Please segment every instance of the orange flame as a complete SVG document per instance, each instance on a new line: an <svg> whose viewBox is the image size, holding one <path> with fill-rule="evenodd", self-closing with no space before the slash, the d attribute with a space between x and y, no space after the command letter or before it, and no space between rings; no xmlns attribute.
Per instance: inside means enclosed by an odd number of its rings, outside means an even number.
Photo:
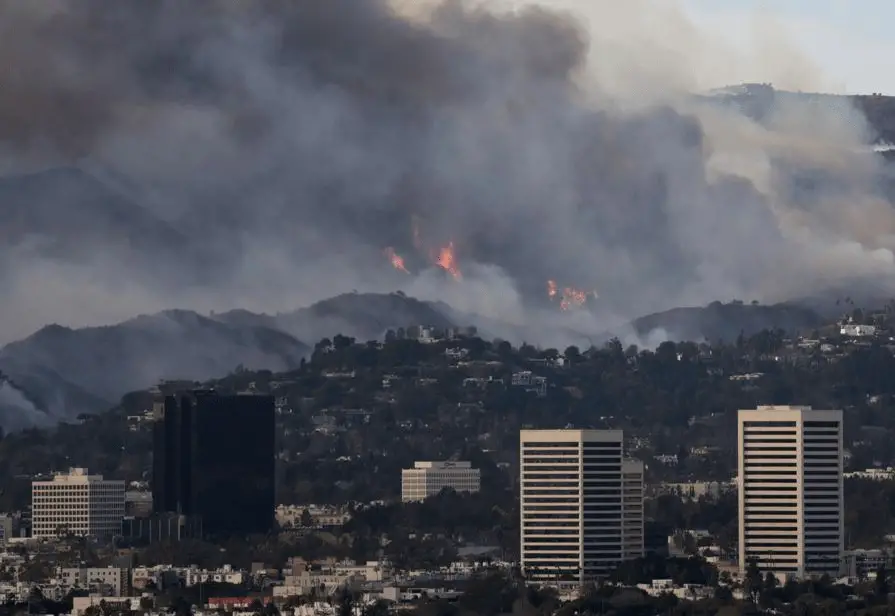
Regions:
<svg viewBox="0 0 895 616"><path fill-rule="evenodd" d="M387 247L384 251L386 255L389 259L392 265L396 270L401 271L405 273L410 273L406 267L404 259L394 251L393 247Z"/></svg>
<svg viewBox="0 0 895 616"><path fill-rule="evenodd" d="M585 304L587 300L587 293L570 287L568 287L563 289L560 305L562 310L568 310L579 307Z"/></svg>
<svg viewBox="0 0 895 616"><path fill-rule="evenodd" d="M457 262L456 253L453 241L448 242L448 244L436 250L433 248L425 249L427 243L422 236L421 222L419 217L414 213L411 217L411 224L412 242L415 249L421 253L428 253L429 258L433 264L441 268L447 272L456 280L462 280L463 276Z"/></svg>
<svg viewBox="0 0 895 616"><path fill-rule="evenodd" d="M441 248L434 263L449 273L457 280L462 280L462 273L456 263L455 251L453 242L451 241L445 246Z"/></svg>
<svg viewBox="0 0 895 616"><path fill-rule="evenodd" d="M551 301L558 297L560 309L566 311L574 309L583 306L587 301L591 293L572 287L564 287L561 289L557 286L556 282L552 280L547 280L547 294ZM595 290L592 296L597 297Z"/></svg>

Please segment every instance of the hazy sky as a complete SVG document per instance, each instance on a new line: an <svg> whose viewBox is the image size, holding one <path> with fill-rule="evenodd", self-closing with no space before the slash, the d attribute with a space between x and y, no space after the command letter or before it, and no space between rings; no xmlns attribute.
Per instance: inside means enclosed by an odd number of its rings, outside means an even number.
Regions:
<svg viewBox="0 0 895 616"><path fill-rule="evenodd" d="M743 48L761 47L769 34L779 41L782 35L822 72L829 89L853 93L882 92L895 95L895 73L891 69L891 59L895 54L895 40L891 36L890 26L895 18L895 2L885 0L679 0L692 20L702 26L710 28L725 40ZM758 69L752 80L764 80Z"/></svg>

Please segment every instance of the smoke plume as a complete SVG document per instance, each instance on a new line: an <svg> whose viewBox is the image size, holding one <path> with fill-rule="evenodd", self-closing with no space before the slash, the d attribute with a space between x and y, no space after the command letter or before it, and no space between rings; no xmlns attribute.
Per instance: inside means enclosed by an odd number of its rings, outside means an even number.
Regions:
<svg viewBox="0 0 895 616"><path fill-rule="evenodd" d="M5 286L0 341L28 333L47 322L97 324L165 308L289 310L339 292L395 289L524 326L563 323L559 302L586 303L594 311L567 317L594 333L649 311L722 299L780 300L858 279L895 282L895 215L883 188L888 171L874 154L857 154L872 139L862 118L842 99L776 96L759 117L691 95L707 87L754 78L773 79L777 88L824 90L823 77L772 26L754 57L745 56L690 23L671 3L607 0L504 2L344 0L77 1L10 0L0 10L0 170L0 217L6 227L0 277ZM1 189L15 174L73 165L100 179L109 192L84 200L78 179L50 196L36 189L21 207ZM548 280L559 289L551 300Z"/></svg>

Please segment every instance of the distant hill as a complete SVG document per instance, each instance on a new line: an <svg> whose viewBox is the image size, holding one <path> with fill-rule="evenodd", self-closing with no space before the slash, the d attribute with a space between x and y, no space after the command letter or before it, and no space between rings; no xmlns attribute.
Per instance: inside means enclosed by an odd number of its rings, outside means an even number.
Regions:
<svg viewBox="0 0 895 616"><path fill-rule="evenodd" d="M309 350L307 346L285 332L265 327L232 325L188 311L172 310L149 316L141 316L112 326L72 329L52 324L23 340L9 344L0 349L0 370L31 400L35 401L35 410L54 422L73 418L82 413L98 412L115 403L124 393L149 387L162 379L204 380L230 372L239 365L256 369L287 370L296 366ZM4 426L19 423L5 420ZM0 421L4 421L1 409Z"/></svg>
<svg viewBox="0 0 895 616"><path fill-rule="evenodd" d="M187 310L173 310L137 317L115 325L75 329L50 324L22 341L13 342L0 349L0 371L8 382L0 388L0 425L9 430L73 419L83 413L96 413L114 404L126 392L148 388L164 378L203 381L226 374L240 365L250 369L288 370L297 366L311 350L302 340L314 341L340 333L363 340L382 338L387 330L419 324L446 329L454 324L432 305L400 294L350 294L334 297L290 313L266 315L237 310L205 317Z"/></svg>
<svg viewBox="0 0 895 616"><path fill-rule="evenodd" d="M763 119L776 100L794 100L824 103L839 104L844 100L863 113L872 132L872 139L878 143L895 144L895 97L878 94L862 95L851 95L788 91L775 89L771 84L753 83L719 88L705 95L696 96L699 100L714 101L734 105L746 114L756 119Z"/></svg>
<svg viewBox="0 0 895 616"><path fill-rule="evenodd" d="M895 144L895 97L878 95L852 96L855 106L863 112L869 124L873 129L876 140L882 143Z"/></svg>
<svg viewBox="0 0 895 616"><path fill-rule="evenodd" d="M288 313L267 315L238 310L207 316L182 309L142 316L112 326L75 329L52 325L0 350L0 424L8 430L69 420L82 413L95 413L115 404L125 392L147 388L162 379L206 380L225 375L240 365L250 369L290 370L311 352L308 344L339 333L363 340L382 338L387 330L416 325L444 328L473 325L480 328L482 337L501 336L519 342L534 329L509 325L456 311L442 302L424 302L399 293L383 294L346 293ZM788 331L810 330L825 324L825 319L810 307L793 304L763 306L716 302L705 307L677 308L639 318L631 324L638 335L648 341L657 331L671 340L734 340L742 331L746 336L767 328L781 328ZM557 340L528 340L543 344L582 343L600 344L610 336L603 332L563 330L560 322L550 330Z"/></svg>
<svg viewBox="0 0 895 616"><path fill-rule="evenodd" d="M820 314L808 307L787 303L771 305L758 305L714 302L704 307L681 307L648 315L631 322L638 335L645 337L657 332L663 332L671 340L716 341L721 340L731 342L741 333L750 336L764 329L780 328L788 332L806 331L821 326L827 322Z"/></svg>
<svg viewBox="0 0 895 616"><path fill-rule="evenodd" d="M243 310L237 310L215 315L214 318L225 323L242 326L250 325L268 327L284 331L300 339L315 342L322 337L339 333L362 340L381 339L387 330L414 325L424 325L443 329L457 325L437 304L426 302L398 293L381 294L377 293L345 293L292 312L275 315L260 315Z"/></svg>

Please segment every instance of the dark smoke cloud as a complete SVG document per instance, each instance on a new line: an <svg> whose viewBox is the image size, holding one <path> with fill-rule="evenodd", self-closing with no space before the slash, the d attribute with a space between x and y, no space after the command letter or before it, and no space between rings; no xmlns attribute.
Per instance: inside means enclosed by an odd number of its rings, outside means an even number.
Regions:
<svg viewBox="0 0 895 616"><path fill-rule="evenodd" d="M173 306L216 309L286 310L341 291L402 289L538 328L545 324L545 280L597 291L599 317L576 315L586 330L668 306L724 299L781 299L855 277L892 277L895 218L878 184L883 171L875 158L852 153L866 138L864 123L846 106L780 100L759 124L734 110L695 101L684 94L700 84L694 64L713 50L675 13L661 23L674 32L680 49L668 54L640 15L650 14L650 3L591 2L567 11L529 6L514 10L450 0L421 7L375 0L145 1L11 1L0 8L0 152L5 170L27 165L79 164L149 215L170 226L152 248L121 252L109 232L90 239L75 261L46 253L30 232L10 243L1 273L7 283L1 337L8 339L48 322L94 323ZM466 278L459 284L432 270L429 251L452 241ZM382 251L389 245L406 258L414 276L391 271ZM57 196L45 207L70 208L78 189L71 188L72 200ZM414 220L425 246L414 245ZM789 69L800 61L774 58Z"/></svg>

